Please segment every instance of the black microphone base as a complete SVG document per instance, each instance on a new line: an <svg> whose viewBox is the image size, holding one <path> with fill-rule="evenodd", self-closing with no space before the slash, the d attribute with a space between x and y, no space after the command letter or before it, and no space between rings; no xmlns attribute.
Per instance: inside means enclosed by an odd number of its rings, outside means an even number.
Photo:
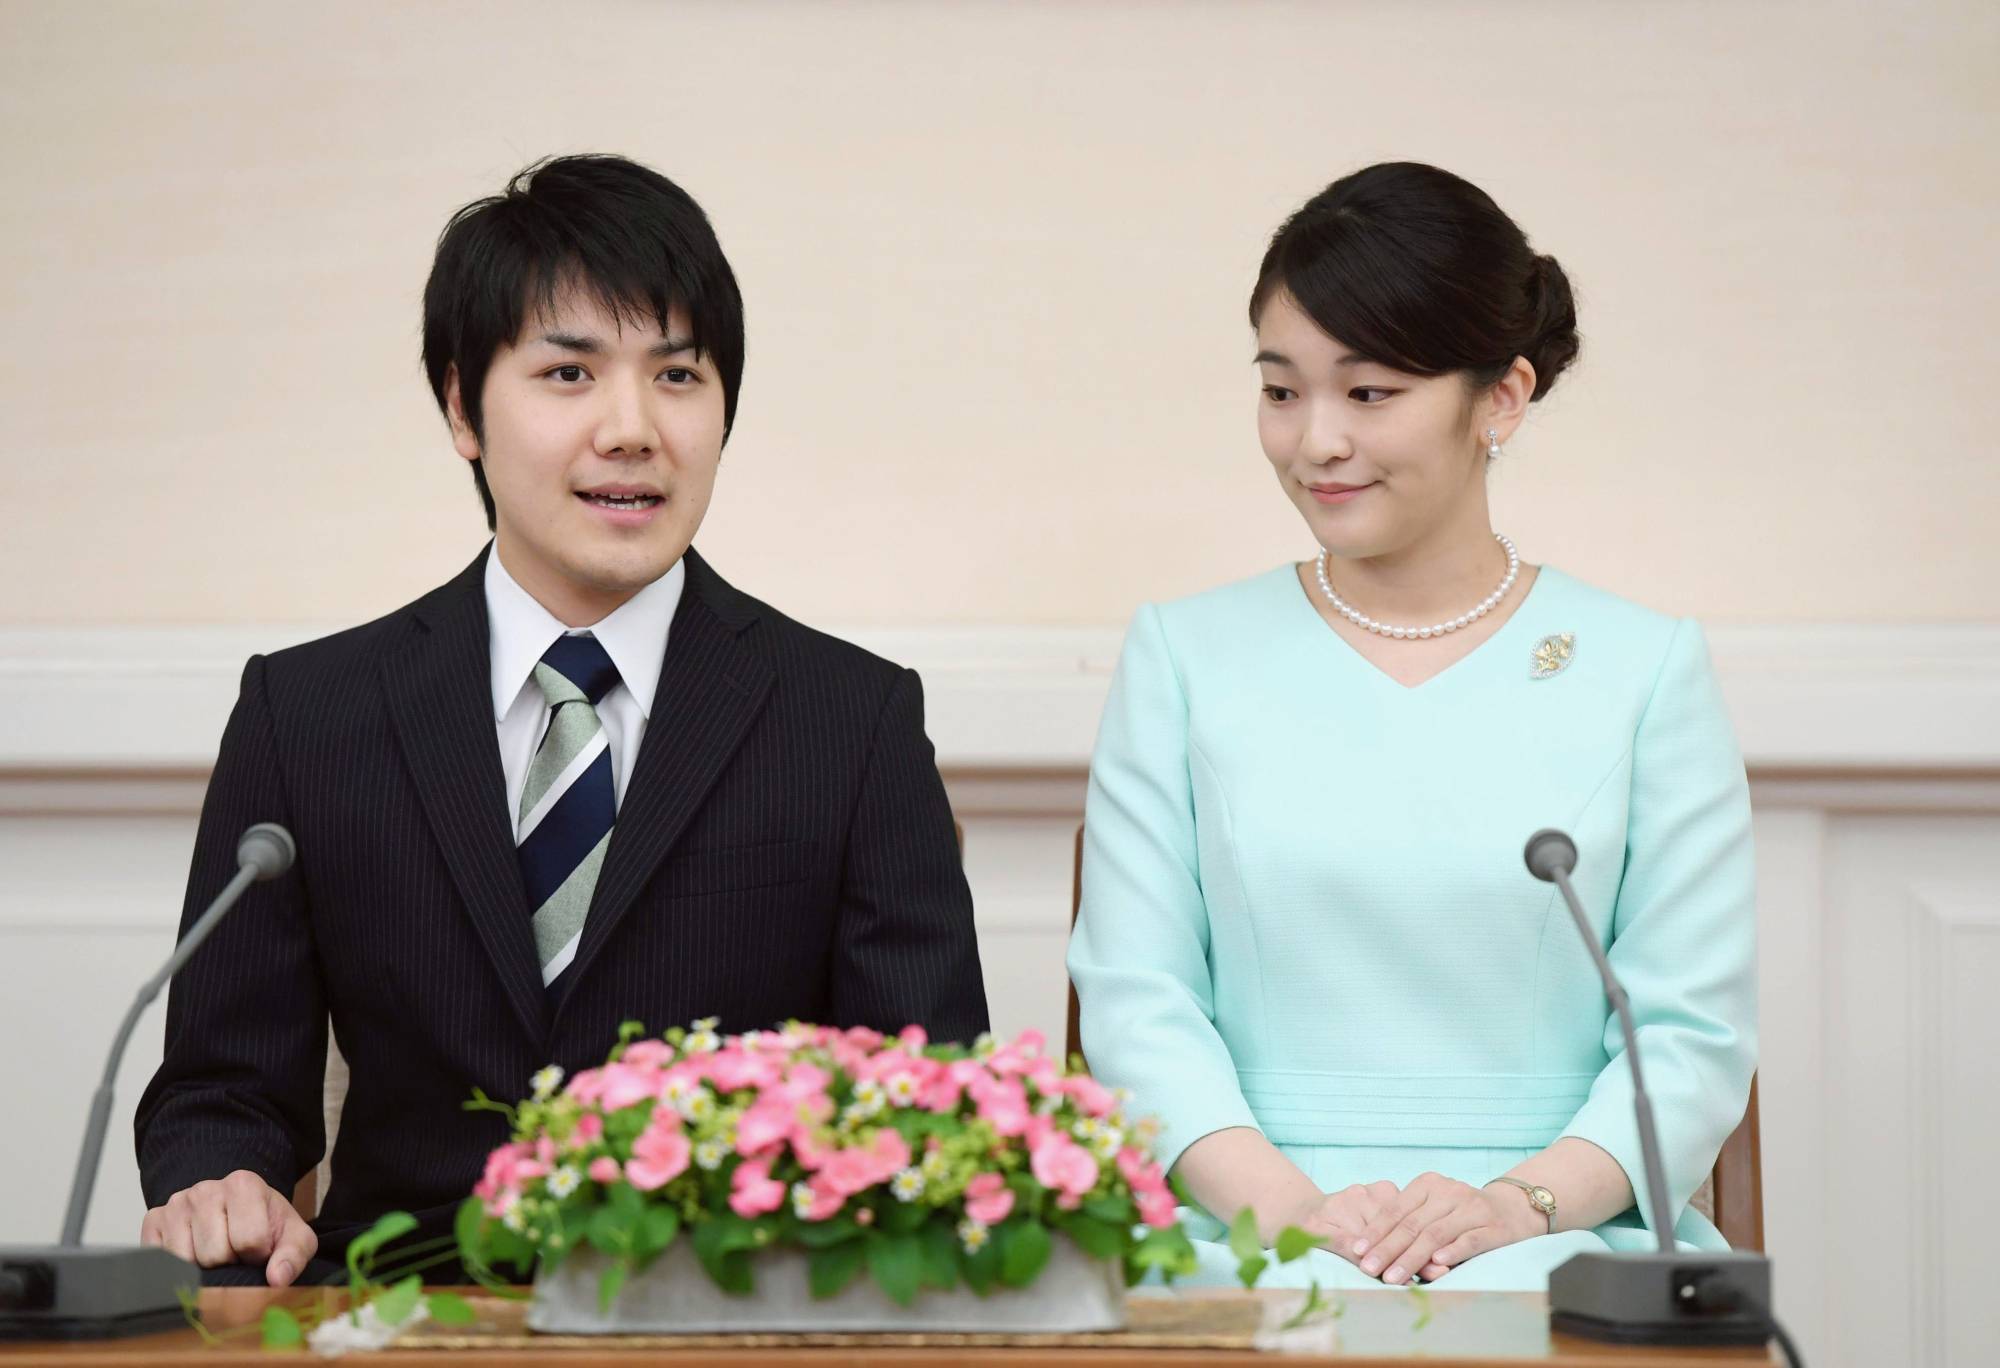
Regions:
<svg viewBox="0 0 2000 1368"><path fill-rule="evenodd" d="M1770 1316L1770 1264L1760 1253L1582 1253L1552 1271L1549 1282L1550 1328L1566 1334L1615 1343L1670 1345L1757 1345L1767 1343L1776 1331Z"/></svg>
<svg viewBox="0 0 2000 1368"><path fill-rule="evenodd" d="M157 1247L0 1246L0 1341L104 1339L151 1333L178 1328L186 1324L181 1294L196 1294L202 1283L197 1267Z"/></svg>

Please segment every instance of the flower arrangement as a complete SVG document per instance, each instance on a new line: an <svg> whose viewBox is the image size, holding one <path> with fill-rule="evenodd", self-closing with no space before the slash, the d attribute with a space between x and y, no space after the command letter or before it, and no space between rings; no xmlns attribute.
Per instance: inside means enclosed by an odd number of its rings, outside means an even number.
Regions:
<svg viewBox="0 0 2000 1368"><path fill-rule="evenodd" d="M914 1025L896 1035L798 1024L723 1038L708 1019L649 1039L639 1023L627 1023L605 1065L566 1078L553 1065L535 1076L530 1097L512 1107L480 1096L467 1106L508 1114L514 1137L489 1156L484 1175L458 1215L457 1236L468 1268L552 1266L586 1246L612 1259L598 1283L599 1304L608 1308L627 1278L684 1237L710 1279L728 1292L750 1292L756 1251L781 1246L808 1252L812 1296L831 1298L865 1270L889 1297L906 1306L924 1289L1024 1287L1039 1275L1059 1234L1096 1260L1121 1260L1128 1284L1156 1269L1167 1279L1193 1270L1196 1255L1176 1216L1174 1192L1150 1149L1154 1125L1125 1115L1123 1097L1046 1055L1037 1031L1003 1042L985 1035L971 1048L932 1045Z"/></svg>

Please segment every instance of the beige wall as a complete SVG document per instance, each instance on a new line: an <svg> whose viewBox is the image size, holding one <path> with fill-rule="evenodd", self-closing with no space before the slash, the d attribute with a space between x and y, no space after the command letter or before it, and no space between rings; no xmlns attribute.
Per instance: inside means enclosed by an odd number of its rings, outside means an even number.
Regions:
<svg viewBox="0 0 2000 1368"><path fill-rule="evenodd" d="M0 123L8 149L0 210L0 622L351 621L389 609L452 573L484 535L468 478L447 447L416 364L417 303L433 239L449 211L544 152L622 150L680 179L712 213L747 293L751 351L740 419L702 547L738 583L820 623L1123 622L1135 604L1258 571L1308 545L1257 453L1243 300L1264 238L1286 210L1337 173L1388 156L1436 160L1484 185L1579 282L1587 351L1497 472L1497 519L1527 553L1667 608L1720 620L1994 619L2000 524L2000 268L2000 8L1982 0L1893 6L1642 2L1499 4L84 4L0 3Z"/></svg>

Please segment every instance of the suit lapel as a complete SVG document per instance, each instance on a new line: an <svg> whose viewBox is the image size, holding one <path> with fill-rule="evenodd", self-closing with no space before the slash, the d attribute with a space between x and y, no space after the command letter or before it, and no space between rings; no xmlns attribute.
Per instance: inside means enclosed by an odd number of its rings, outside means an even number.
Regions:
<svg viewBox="0 0 2000 1368"><path fill-rule="evenodd" d="M509 820L493 715L488 621L484 592L485 555L453 581L415 605L418 624L409 643L382 660L383 683L400 743L429 821L459 893L522 1024L538 1043L546 1038L548 1013Z"/></svg>
<svg viewBox="0 0 2000 1368"><path fill-rule="evenodd" d="M572 969L570 996L663 858L679 839L746 734L767 695L776 672L739 637L755 617L755 605L727 585L690 548L687 583L670 631L651 715L618 816Z"/></svg>

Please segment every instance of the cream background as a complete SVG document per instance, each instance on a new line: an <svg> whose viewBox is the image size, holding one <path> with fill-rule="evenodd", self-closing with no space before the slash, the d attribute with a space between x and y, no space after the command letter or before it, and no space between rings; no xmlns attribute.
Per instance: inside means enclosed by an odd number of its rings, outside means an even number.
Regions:
<svg viewBox="0 0 2000 1368"><path fill-rule="evenodd" d="M1052 4L50 4L0 4L0 118L9 150L0 214L0 623L350 622L382 613L450 576L484 536L469 477L451 454L417 364L418 301L435 236L450 212L546 152L616 149L672 174L707 207L745 287L751 342L740 417L702 547L726 575L806 620L836 625L1124 623L1136 604L1256 572L1308 546L1256 449L1245 298L1264 239L1287 211L1336 174L1383 157L1432 159L1486 186L1578 283L1587 350L1496 473L1496 521L1537 558L1662 607L1722 621L1989 620L2000 559L1994 318L2000 311L2000 9L1988 3Z"/></svg>

